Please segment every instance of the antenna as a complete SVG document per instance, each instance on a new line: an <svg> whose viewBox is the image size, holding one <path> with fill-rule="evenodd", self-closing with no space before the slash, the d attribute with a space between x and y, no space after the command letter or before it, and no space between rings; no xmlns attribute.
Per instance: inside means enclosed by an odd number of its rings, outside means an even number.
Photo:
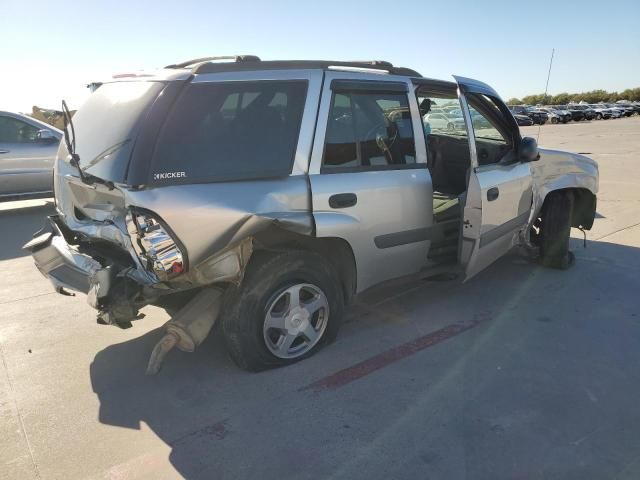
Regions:
<svg viewBox="0 0 640 480"><path fill-rule="evenodd" d="M555 48L553 48L552 51L549 66L544 95L544 100L546 104L548 88L550 77L553 60L554 56ZM539 142L541 128L541 124L540 123L537 138L537 142Z"/></svg>

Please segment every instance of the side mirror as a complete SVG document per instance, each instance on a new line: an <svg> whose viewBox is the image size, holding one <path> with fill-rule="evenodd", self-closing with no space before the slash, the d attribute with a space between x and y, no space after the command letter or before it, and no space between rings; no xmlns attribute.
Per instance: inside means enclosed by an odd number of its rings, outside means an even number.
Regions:
<svg viewBox="0 0 640 480"><path fill-rule="evenodd" d="M39 142L46 143L52 143L56 141L58 141L58 139L50 130L46 129L42 129L38 131L37 135L37 139Z"/></svg>
<svg viewBox="0 0 640 480"><path fill-rule="evenodd" d="M538 151L537 141L533 138L529 137L524 137L521 141L519 146L518 157L520 161L525 162L529 162L536 161L540 159L540 155Z"/></svg>

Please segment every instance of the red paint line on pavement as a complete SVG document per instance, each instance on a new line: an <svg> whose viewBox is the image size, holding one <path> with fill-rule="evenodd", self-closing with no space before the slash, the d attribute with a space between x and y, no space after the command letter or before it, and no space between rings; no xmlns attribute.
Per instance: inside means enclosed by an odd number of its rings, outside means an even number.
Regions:
<svg viewBox="0 0 640 480"><path fill-rule="evenodd" d="M390 349L345 369L339 371L303 387L299 391L311 390L317 392L324 390L331 390L339 388L420 351L438 344L461 333L471 329L480 324L482 320L476 320L470 323L452 324L411 341Z"/></svg>
<svg viewBox="0 0 640 480"><path fill-rule="evenodd" d="M200 440L206 438L211 438L215 437L218 439L224 439L229 432L227 428L227 423L228 419L203 427L168 443L172 448L180 444L192 442L195 440Z"/></svg>

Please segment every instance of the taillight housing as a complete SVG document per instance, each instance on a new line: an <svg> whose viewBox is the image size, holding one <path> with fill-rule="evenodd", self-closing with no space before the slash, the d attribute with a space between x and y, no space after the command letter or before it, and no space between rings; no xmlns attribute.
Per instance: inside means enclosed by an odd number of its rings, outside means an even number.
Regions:
<svg viewBox="0 0 640 480"><path fill-rule="evenodd" d="M187 261L185 253L168 227L152 212L132 208L127 216L127 227L135 250L143 266L154 273L160 281L170 280L187 270Z"/></svg>

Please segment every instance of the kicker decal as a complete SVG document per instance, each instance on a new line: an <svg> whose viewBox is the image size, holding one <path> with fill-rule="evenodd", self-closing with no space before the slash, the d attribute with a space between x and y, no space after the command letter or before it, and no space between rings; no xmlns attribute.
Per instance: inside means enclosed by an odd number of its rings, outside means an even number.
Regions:
<svg viewBox="0 0 640 480"><path fill-rule="evenodd" d="M182 171L177 171L179 172L172 172L154 173L153 178L155 180L163 180L181 178L186 178L186 172Z"/></svg>

